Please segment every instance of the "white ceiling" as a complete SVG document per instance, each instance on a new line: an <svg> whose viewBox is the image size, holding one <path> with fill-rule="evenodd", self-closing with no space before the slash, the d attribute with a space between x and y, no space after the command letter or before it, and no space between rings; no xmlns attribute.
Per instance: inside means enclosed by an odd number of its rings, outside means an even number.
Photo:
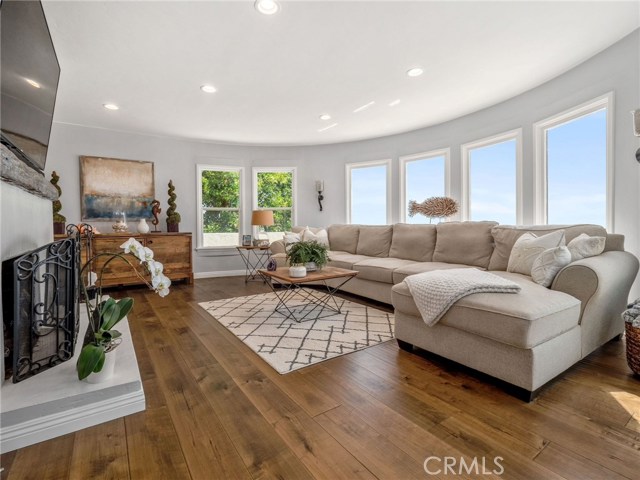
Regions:
<svg viewBox="0 0 640 480"><path fill-rule="evenodd" d="M74 2L44 0L44 7L62 71L54 121L124 131L228 143L295 145L334 143L376 137L407 131L453 119L512 97L557 76L599 52L640 26L640 2L474 2L282 1L280 13L267 17L254 10L252 1ZM409 78L405 71L419 65L426 71L421 77ZM207 95L198 88L208 82L219 90ZM103 103L113 102L122 107L117 111L104 110ZM353 110L372 101L376 104L356 114ZM323 112L331 115L333 120L323 121L318 118ZM335 122L339 125L323 132L317 131ZM387 106L396 98L402 100L396 107Z"/></svg>

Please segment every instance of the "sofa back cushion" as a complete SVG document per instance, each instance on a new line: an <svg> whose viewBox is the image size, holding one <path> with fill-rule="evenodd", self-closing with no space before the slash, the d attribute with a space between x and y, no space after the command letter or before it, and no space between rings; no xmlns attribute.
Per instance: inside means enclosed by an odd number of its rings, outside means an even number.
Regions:
<svg viewBox="0 0 640 480"><path fill-rule="evenodd" d="M357 225L331 225L328 227L328 231L330 250L337 251L342 251L355 254L357 249L360 227Z"/></svg>
<svg viewBox="0 0 640 480"><path fill-rule="evenodd" d="M356 253L360 255L365 255L375 257L388 257L392 239L393 225L371 226L360 225Z"/></svg>
<svg viewBox="0 0 640 480"><path fill-rule="evenodd" d="M393 226L393 232L391 245L388 257L411 260L419 262L431 262L436 243L436 226L428 224L410 224L398 223Z"/></svg>
<svg viewBox="0 0 640 480"><path fill-rule="evenodd" d="M451 222L441 223L436 226L437 232L436 245L432 260L436 262L441 262L461 264L487 268L493 251L493 238L490 230L498 223L490 221L480 221L478 222Z"/></svg>
<svg viewBox="0 0 640 480"><path fill-rule="evenodd" d="M529 232L533 233L537 236L541 236L559 230L564 230L566 242L569 242L581 234L585 233L590 236L607 236L606 230L602 226L587 224L565 226L561 225L510 226L508 225L498 225L492 228L491 232L495 245L488 268L490 270L501 270L506 271L513 246L518 238L525 233Z"/></svg>

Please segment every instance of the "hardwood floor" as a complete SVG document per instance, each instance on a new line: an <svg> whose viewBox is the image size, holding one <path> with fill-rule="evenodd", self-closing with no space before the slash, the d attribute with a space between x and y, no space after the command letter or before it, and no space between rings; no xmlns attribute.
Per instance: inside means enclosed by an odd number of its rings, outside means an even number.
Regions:
<svg viewBox="0 0 640 480"><path fill-rule="evenodd" d="M543 391L533 403L526 404L483 379L445 361L404 352L393 341L280 376L198 306L197 302L268 291L261 283L244 284L243 277L197 280L194 285L174 285L170 296L163 299L142 288L127 291L136 301L130 324L147 400L146 411L2 455L3 479L238 479L261 478L300 479L355 479L494 478L517 479L638 479L640 474L640 381L631 375L624 360L624 341L609 343L560 377Z"/></svg>

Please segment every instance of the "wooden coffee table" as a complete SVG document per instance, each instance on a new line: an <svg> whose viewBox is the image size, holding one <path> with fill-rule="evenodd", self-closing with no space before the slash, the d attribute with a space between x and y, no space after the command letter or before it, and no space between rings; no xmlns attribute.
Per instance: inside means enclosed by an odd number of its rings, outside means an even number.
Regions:
<svg viewBox="0 0 640 480"><path fill-rule="evenodd" d="M318 271L308 272L305 277L290 277L288 267L282 267L272 271L261 269L257 271L267 282L279 301L275 311L298 322L309 320L314 320L335 314L340 313L344 300L338 301L334 295L341 287L358 274L359 272L335 267L325 267ZM343 279L337 286L330 286L326 281L335 279ZM320 285L325 288L316 289L308 288L311 283ZM278 285L282 288L276 289L274 285Z"/></svg>

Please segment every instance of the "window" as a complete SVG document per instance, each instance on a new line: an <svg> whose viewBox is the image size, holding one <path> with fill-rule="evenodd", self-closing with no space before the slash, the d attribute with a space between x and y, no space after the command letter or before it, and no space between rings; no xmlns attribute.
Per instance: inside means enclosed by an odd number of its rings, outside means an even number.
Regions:
<svg viewBox="0 0 640 480"><path fill-rule="evenodd" d="M587 223L599 224L612 230L611 202L609 196L612 190L609 183L612 178L609 165L610 125L609 117L612 103L612 95L608 94L584 105L537 123L534 127L536 146L537 181L536 190L536 219L539 223L560 224Z"/></svg>
<svg viewBox="0 0 640 480"><path fill-rule="evenodd" d="M414 200L419 203L431 197L449 196L449 161L450 153L449 149L440 150L408 156L400 157L401 189L400 218L402 222L413 223L429 223L429 219L421 215L409 216L408 211L409 201Z"/></svg>
<svg viewBox="0 0 640 480"><path fill-rule="evenodd" d="M522 201L521 146L522 130L513 131L474 142L462 145L463 171L463 190L462 213L463 219L476 221L489 220L496 221L502 224L522 224Z"/></svg>
<svg viewBox="0 0 640 480"><path fill-rule="evenodd" d="M274 226L259 227L260 232L264 229L270 241L281 240L285 231L290 231L295 222L295 168L253 168L254 197L253 204L255 209L261 209L272 210L274 214Z"/></svg>
<svg viewBox="0 0 640 480"><path fill-rule="evenodd" d="M390 160L346 164L347 201L347 223L377 225L384 225L390 223Z"/></svg>
<svg viewBox="0 0 640 480"><path fill-rule="evenodd" d="M198 247L230 247L239 245L242 221L242 179L243 169L239 167L225 167L198 165L198 180L197 191L199 208L198 223Z"/></svg>

